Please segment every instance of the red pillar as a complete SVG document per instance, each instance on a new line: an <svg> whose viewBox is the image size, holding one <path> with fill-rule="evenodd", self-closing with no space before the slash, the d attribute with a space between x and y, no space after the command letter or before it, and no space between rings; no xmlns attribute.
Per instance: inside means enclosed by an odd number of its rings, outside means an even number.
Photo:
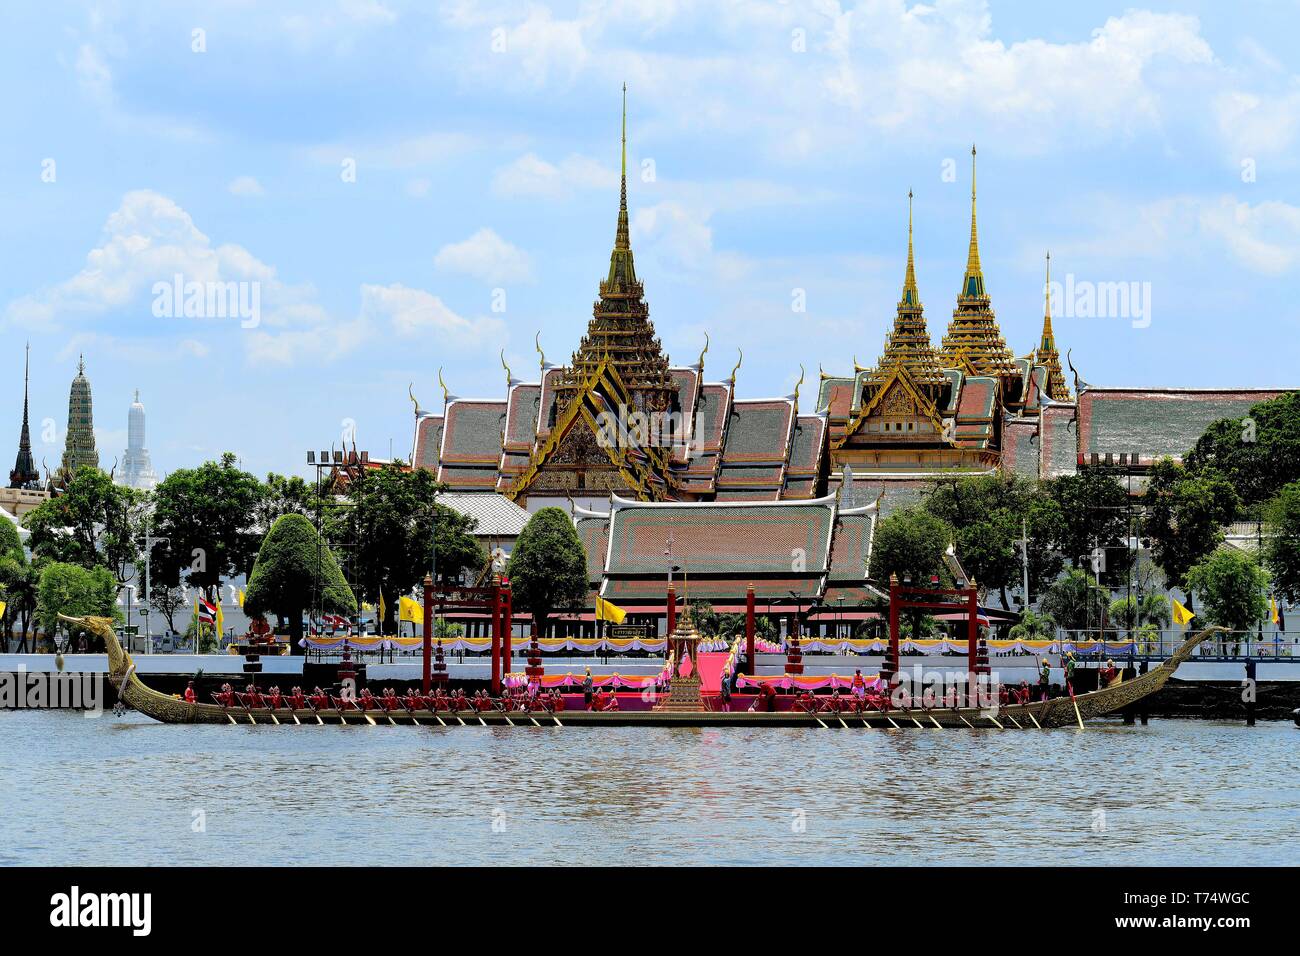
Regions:
<svg viewBox="0 0 1300 956"><path fill-rule="evenodd" d="M745 634L746 648L747 672L752 678L756 673L755 642L755 590L752 583L747 586L746 601Z"/></svg>
<svg viewBox="0 0 1300 956"><path fill-rule="evenodd" d="M432 604L433 582L431 574L426 574L423 582L424 586L422 667L422 686L423 692L426 696L430 693L431 683L431 664L432 644L433 610Z"/></svg>
<svg viewBox="0 0 1300 956"><path fill-rule="evenodd" d="M978 694L975 680L980 669L978 665L978 614L977 591L972 581L967 596L968 630L968 680L972 682L969 687L969 706L976 706L978 702Z"/></svg>
<svg viewBox="0 0 1300 956"><path fill-rule="evenodd" d="M890 580L889 603L889 643L885 662L882 667L882 676L888 684L892 683L893 679L897 674L900 666L899 631L899 614L901 597L899 591L897 576L891 574Z"/></svg>
<svg viewBox="0 0 1300 956"><path fill-rule="evenodd" d="M670 584L668 588L667 601L667 632L670 636L675 629L676 623L676 608L675 587Z"/></svg>
<svg viewBox="0 0 1300 956"><path fill-rule="evenodd" d="M502 677L509 672L512 655L512 640L513 620L511 591L508 584L503 584L501 590L503 629L502 664Z"/></svg>
<svg viewBox="0 0 1300 956"><path fill-rule="evenodd" d="M491 596L490 600L491 608L492 633L491 656L491 692L495 697L501 693L501 662L500 658L501 642L501 621L502 615L500 577L494 576L491 587Z"/></svg>

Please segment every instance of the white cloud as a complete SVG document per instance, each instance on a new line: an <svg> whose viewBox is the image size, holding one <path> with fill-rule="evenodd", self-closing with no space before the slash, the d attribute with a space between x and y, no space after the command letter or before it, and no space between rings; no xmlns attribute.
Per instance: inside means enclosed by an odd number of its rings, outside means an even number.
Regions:
<svg viewBox="0 0 1300 956"><path fill-rule="evenodd" d="M532 269L530 257L521 249L504 240L490 228L484 227L465 240L443 246L435 255L434 262L437 268L469 275L490 283L531 281Z"/></svg>
<svg viewBox="0 0 1300 956"><path fill-rule="evenodd" d="M492 193L503 198L534 197L557 200L570 198L578 189L618 189L619 175L614 169L605 167L590 158L575 154L568 156L557 165L547 162L534 153L529 152L497 170L492 181Z"/></svg>
<svg viewBox="0 0 1300 956"><path fill-rule="evenodd" d="M90 44L82 44L78 50L75 66L76 75L83 91L94 101L102 105L109 105L113 100L113 79L111 70L98 50Z"/></svg>
<svg viewBox="0 0 1300 956"><path fill-rule="evenodd" d="M751 273L754 263L738 253L714 250L713 230L709 223L712 212L675 200L667 200L651 206L636 209L632 217L631 230L634 250L640 249L656 257L659 262L675 271L687 273L707 273L723 281L734 281Z"/></svg>
<svg viewBox="0 0 1300 956"><path fill-rule="evenodd" d="M1083 262L1090 268L1142 261L1181 261L1194 272L1201 270L1200 261L1208 257L1217 268L1224 252L1249 271L1273 277L1300 268L1300 207L1272 199L1252 204L1227 194L1215 196L1180 195L1133 207L1110 201L1095 201L1089 208L1096 227L1092 237L1053 247L1053 263Z"/></svg>
<svg viewBox="0 0 1300 956"><path fill-rule="evenodd" d="M264 195L265 190L255 177L245 175L237 177L229 183L227 189L233 195L244 197L258 197Z"/></svg>
<svg viewBox="0 0 1300 956"><path fill-rule="evenodd" d="M437 341L458 348L489 348L504 337L504 326L499 319L485 317L472 320L464 318L451 309L437 296L424 290L396 283L386 286L363 284L361 314L364 319L388 323L394 333L402 337L432 337Z"/></svg>

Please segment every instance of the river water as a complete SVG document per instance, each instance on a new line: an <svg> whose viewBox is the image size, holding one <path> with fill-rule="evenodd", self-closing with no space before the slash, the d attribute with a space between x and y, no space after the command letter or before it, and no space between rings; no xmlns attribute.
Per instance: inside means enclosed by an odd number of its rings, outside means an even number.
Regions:
<svg viewBox="0 0 1300 956"><path fill-rule="evenodd" d="M1300 730L1292 725L1159 720L1146 727L1100 722L1082 731L914 730L465 728L182 726L158 724L136 713L90 719L70 711L0 711L0 865L112 864L693 864L1181 864L1295 864L1300 856Z"/></svg>

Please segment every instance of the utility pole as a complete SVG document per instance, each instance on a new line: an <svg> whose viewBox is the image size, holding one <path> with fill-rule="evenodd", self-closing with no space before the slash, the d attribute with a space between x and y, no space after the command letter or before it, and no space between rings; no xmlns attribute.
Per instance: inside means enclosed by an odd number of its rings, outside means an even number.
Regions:
<svg viewBox="0 0 1300 956"><path fill-rule="evenodd" d="M1027 520L1022 517L1022 537L1021 541L1022 551L1022 581L1024 600L1024 610L1028 612L1031 602L1029 580L1028 546L1029 542L1027 535Z"/></svg>
<svg viewBox="0 0 1300 956"><path fill-rule="evenodd" d="M146 517L144 541L145 553L144 583L145 587L145 595L141 613L145 619L146 641L146 652L152 651L152 641L150 617L151 591L151 559L153 546L160 543L169 543L169 537L154 537L149 534L150 517Z"/></svg>

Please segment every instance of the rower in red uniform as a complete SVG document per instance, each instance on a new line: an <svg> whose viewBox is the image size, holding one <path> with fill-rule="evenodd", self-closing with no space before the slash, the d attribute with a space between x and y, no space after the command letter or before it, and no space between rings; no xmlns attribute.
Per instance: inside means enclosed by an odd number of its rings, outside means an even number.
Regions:
<svg viewBox="0 0 1300 956"><path fill-rule="evenodd" d="M304 710L307 706L306 698L300 686L294 686L291 690L288 700L289 707L293 710Z"/></svg>
<svg viewBox="0 0 1300 956"><path fill-rule="evenodd" d="M271 687L267 699L267 705L272 709L278 709L282 706L283 700L282 694L280 689L277 685Z"/></svg>
<svg viewBox="0 0 1300 956"><path fill-rule="evenodd" d="M357 702L359 706L363 711L377 708L378 703L369 688L364 688L360 694Z"/></svg>
<svg viewBox="0 0 1300 956"><path fill-rule="evenodd" d="M553 711L565 711L565 701L563 696L558 689L552 692L553 704Z"/></svg>
<svg viewBox="0 0 1300 956"><path fill-rule="evenodd" d="M260 708L264 706L263 696L258 691L254 684L249 684L246 688L243 701L245 705L250 708Z"/></svg>
<svg viewBox="0 0 1300 956"><path fill-rule="evenodd" d="M227 682L222 684L219 692L213 695L214 699L222 706L227 708L231 707L235 703L233 689L230 683Z"/></svg>
<svg viewBox="0 0 1300 956"><path fill-rule="evenodd" d="M330 701L329 697L320 686L316 686L309 700L310 705L314 710L330 709Z"/></svg>
<svg viewBox="0 0 1300 956"><path fill-rule="evenodd" d="M188 703L195 703L197 699L194 687L193 681L189 681L187 687L184 692L184 700Z"/></svg>

